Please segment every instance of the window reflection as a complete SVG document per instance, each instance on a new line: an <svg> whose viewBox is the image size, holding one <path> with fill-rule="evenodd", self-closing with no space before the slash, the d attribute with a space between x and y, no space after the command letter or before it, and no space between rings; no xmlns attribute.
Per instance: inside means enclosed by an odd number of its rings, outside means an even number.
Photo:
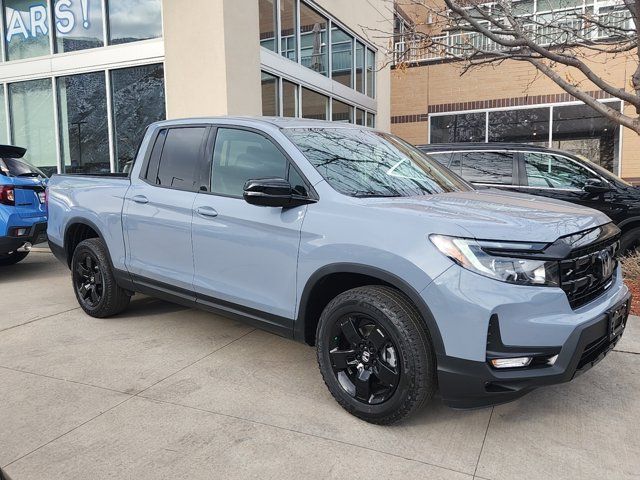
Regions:
<svg viewBox="0 0 640 480"><path fill-rule="evenodd" d="M364 77L365 54L365 47L361 42L357 41L356 43L355 58L355 87L358 92L364 93L365 89L364 85L365 75Z"/></svg>
<svg viewBox="0 0 640 480"><path fill-rule="evenodd" d="M78 0L74 0L67 4L63 3L56 3L54 23L56 27L56 51L60 53L100 47L104 45L102 0L87 0L86 4Z"/></svg>
<svg viewBox="0 0 640 480"><path fill-rule="evenodd" d="M376 77L375 73L377 68L376 63L375 56L375 52L369 49L366 50L367 60L367 65L366 94L371 97L375 99L376 85L375 83Z"/></svg>
<svg viewBox="0 0 640 480"><path fill-rule="evenodd" d="M283 110L282 115L286 117L296 117L299 115L298 94L298 86L291 82L284 80L282 81L283 101Z"/></svg>
<svg viewBox="0 0 640 480"><path fill-rule="evenodd" d="M302 117L304 118L322 120L327 120L328 104L329 98L321 94L306 88L302 88Z"/></svg>
<svg viewBox="0 0 640 480"><path fill-rule="evenodd" d="M277 116L279 108L278 93L278 78L272 75L264 72L262 74L262 115L267 116Z"/></svg>
<svg viewBox="0 0 640 480"><path fill-rule="evenodd" d="M587 105L555 106L553 112L553 147L579 154L612 172L617 174L618 166L619 127L604 117ZM620 111L620 102L612 102L607 104Z"/></svg>
<svg viewBox="0 0 640 480"><path fill-rule="evenodd" d="M352 73L353 67L353 38L340 28L334 27L331 33L332 57L332 78L345 86L351 87L353 75Z"/></svg>
<svg viewBox="0 0 640 480"><path fill-rule="evenodd" d="M259 17L260 39L260 45L272 51L276 51L277 47L276 32L276 0L259 0Z"/></svg>
<svg viewBox="0 0 640 480"><path fill-rule="evenodd" d="M328 63L327 34L327 20L302 2L300 8L301 59L302 65L324 75L328 75L327 69Z"/></svg>
<svg viewBox="0 0 640 480"><path fill-rule="evenodd" d="M4 0L6 54L8 60L14 60L46 55L50 55L49 26L48 18L49 14L48 3L41 0Z"/></svg>
<svg viewBox="0 0 640 480"><path fill-rule="evenodd" d="M113 44L119 44L148 39L158 38L162 36L162 23L161 0L108 0L109 14L109 24L110 42Z"/></svg>
<svg viewBox="0 0 640 480"><path fill-rule="evenodd" d="M281 28L280 32L281 44L281 54L290 60L297 61L297 41L296 37L297 27L296 0L280 0L280 16Z"/></svg>
<svg viewBox="0 0 640 480"><path fill-rule="evenodd" d="M61 154L65 171L73 173L105 173L110 171L109 143L106 96L106 82L104 72L62 77L57 80L58 92Z"/></svg>
<svg viewBox="0 0 640 480"><path fill-rule="evenodd" d="M431 143L475 142L485 142L486 115L483 113L473 113L454 115L449 115L435 116L431 117L431 135L430 139Z"/></svg>
<svg viewBox="0 0 640 480"><path fill-rule="evenodd" d="M514 142L538 144L545 146L548 144L549 134L550 108L536 108L534 109L518 109L503 111L489 112L489 140L493 142Z"/></svg>
<svg viewBox="0 0 640 480"><path fill-rule="evenodd" d="M334 99L332 102L332 121L346 123L353 123L353 107L349 105Z"/></svg>
<svg viewBox="0 0 640 480"><path fill-rule="evenodd" d="M54 122L54 109L52 83L50 79L43 79L9 84L9 98L13 143L28 149L25 160L44 171L48 176L57 172L55 127Z"/></svg>
<svg viewBox="0 0 640 480"><path fill-rule="evenodd" d="M116 70L111 71L111 75L114 121L116 137L115 141L117 165L118 171L123 171L134 159L139 144L148 124L165 119L165 104L164 71L162 63Z"/></svg>

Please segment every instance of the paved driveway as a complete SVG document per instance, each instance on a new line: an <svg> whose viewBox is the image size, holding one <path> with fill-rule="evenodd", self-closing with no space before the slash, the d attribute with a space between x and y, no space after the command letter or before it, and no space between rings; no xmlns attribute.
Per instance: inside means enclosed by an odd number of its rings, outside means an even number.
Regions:
<svg viewBox="0 0 640 480"><path fill-rule="evenodd" d="M633 317L620 347L595 368L569 384L541 389L509 405L473 411L454 411L433 400L421 414L398 426L380 427L364 423L345 413L331 398L320 378L312 349L251 328L237 322L144 297L136 297L127 313L114 319L98 320L85 316L75 302L66 270L47 253L33 253L25 263L0 271L0 466L11 480L82 479L340 478L500 479L640 479L640 320Z"/></svg>

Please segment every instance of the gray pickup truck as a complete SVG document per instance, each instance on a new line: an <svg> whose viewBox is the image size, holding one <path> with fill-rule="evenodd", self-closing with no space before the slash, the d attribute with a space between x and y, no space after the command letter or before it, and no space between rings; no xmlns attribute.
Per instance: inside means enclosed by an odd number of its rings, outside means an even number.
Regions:
<svg viewBox="0 0 640 480"><path fill-rule="evenodd" d="M272 332L315 346L320 370L332 395L348 412L373 423L390 424L416 411L439 389L446 405L462 409L512 401L536 387L570 380L602 359L619 341L628 317L630 296L616 259L620 232L603 213L555 200L501 191L478 191L454 174L395 136L357 126L295 119L212 118L161 122L149 127L130 174L106 176L55 175L48 186L49 237L52 252L70 267L73 287L80 305L92 317L107 317L124 311L135 291L237 318Z"/></svg>

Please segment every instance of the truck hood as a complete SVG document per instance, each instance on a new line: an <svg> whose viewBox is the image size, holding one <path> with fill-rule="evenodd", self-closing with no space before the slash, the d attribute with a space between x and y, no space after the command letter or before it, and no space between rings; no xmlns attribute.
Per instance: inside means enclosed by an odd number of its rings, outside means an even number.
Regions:
<svg viewBox="0 0 640 480"><path fill-rule="evenodd" d="M552 242L563 236L579 232L611 222L609 218L599 211L565 202L537 196L492 190L449 193L416 197L373 199L365 199L369 206L402 214L411 214L429 219L442 224L442 231L433 233L451 233L451 224L458 226L462 230L461 234L473 238L509 241Z"/></svg>

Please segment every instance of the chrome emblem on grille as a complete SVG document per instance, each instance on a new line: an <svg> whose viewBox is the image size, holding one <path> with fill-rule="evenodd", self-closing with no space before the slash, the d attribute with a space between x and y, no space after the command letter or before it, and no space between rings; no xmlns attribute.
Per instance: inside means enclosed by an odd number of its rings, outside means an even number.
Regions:
<svg viewBox="0 0 640 480"><path fill-rule="evenodd" d="M604 250L599 252L597 258L597 262L600 270L598 273L601 279L605 279L612 275L615 268L615 261L612 255L609 250Z"/></svg>

